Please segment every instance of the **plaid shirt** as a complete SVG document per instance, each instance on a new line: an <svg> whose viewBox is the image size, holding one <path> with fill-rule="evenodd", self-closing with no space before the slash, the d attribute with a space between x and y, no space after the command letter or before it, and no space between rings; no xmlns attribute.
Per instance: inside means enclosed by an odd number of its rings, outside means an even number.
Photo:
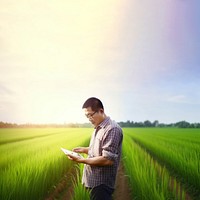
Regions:
<svg viewBox="0 0 200 200"><path fill-rule="evenodd" d="M114 164L110 166L93 166L87 165L85 164L83 173L82 182L86 188L87 187L92 188L97 186L101 184L104 184L111 188L114 188L117 171L121 155L122 144L123 136L122 130L118 124L114 121L113 121L108 117L106 117L106 118L94 131L90 142L88 154L88 158L90 158L98 156L103 156L108 159L114 161Z"/></svg>

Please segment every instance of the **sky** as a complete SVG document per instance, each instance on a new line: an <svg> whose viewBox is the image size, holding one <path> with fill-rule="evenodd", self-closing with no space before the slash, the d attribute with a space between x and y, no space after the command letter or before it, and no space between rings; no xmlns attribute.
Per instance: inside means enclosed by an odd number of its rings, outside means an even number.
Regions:
<svg viewBox="0 0 200 200"><path fill-rule="evenodd" d="M102 100L106 114L116 121L127 121L142 122L146 120L152 121L157 120L161 123L172 123L184 120L191 123L200 122L200 11L200 0L194 0L94 0L17 0L0 0L0 121L14 123L82 123L87 122L81 107L88 97L96 97Z"/></svg>

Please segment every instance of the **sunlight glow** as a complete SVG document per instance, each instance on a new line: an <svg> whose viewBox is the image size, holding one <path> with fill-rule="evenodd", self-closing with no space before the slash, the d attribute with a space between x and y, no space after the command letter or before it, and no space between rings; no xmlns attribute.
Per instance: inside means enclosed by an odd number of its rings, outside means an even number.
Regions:
<svg viewBox="0 0 200 200"><path fill-rule="evenodd" d="M3 55L9 58L9 65L3 69L6 74L12 72L13 76L11 80L7 80L2 78L17 96L17 98L10 97L8 101L14 102L18 101L18 106L13 110L20 119L25 115L27 116L27 121L40 122L49 122L78 121L77 117L81 116L80 109L80 105L86 96L84 92L90 84L88 77L94 77L104 52L105 46L115 43L117 39L118 23L121 2L115 0L101 1L83 0L47 1L30 1L20 0L8 4L5 0L1 8L4 14L3 27L3 34L4 44L7 50ZM76 89L83 86L83 93L77 93ZM71 113L68 117L67 112ZM13 81L17 83L13 85Z"/></svg>

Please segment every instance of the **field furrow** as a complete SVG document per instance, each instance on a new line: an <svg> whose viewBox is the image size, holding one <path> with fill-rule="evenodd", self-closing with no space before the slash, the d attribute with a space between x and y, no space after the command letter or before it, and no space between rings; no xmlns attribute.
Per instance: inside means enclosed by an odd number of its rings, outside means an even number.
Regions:
<svg viewBox="0 0 200 200"><path fill-rule="evenodd" d="M55 129L52 133L52 130L42 129L29 130L32 132L30 134L28 129L26 129L28 135L34 135L34 130L37 137L30 139L26 140L21 140L20 132L18 132L19 136L19 140L18 141L0 145L0 193L1 199L6 200L12 200L16 199L17 200L21 199L25 200L31 199L29 200L43 199L53 187L59 183L63 176L69 172L72 167L72 162L68 160L59 147L65 147L69 149L73 148L75 146L83 145L87 145L89 137L90 131L83 129ZM14 129L8 129L6 130L0 130L3 131L4 139L6 134L8 134L8 140L12 139L9 134L13 135L14 137L18 137L13 133ZM47 137L38 137L40 135L44 135L43 131L46 132ZM21 134L24 135L24 132Z"/></svg>
<svg viewBox="0 0 200 200"><path fill-rule="evenodd" d="M176 130L177 129L168 129L168 133L162 133L162 129L135 129L128 132L132 139L144 149L147 151L163 165L167 168L172 176L177 177L183 186L191 196L195 199L200 199L200 175L199 171L200 153L200 145L192 142L195 138L199 142L200 135L197 134L196 129L194 135L190 132L185 132L189 130L182 130L183 132L179 134L180 129ZM190 135L190 140L188 141L184 140ZM166 131L166 129L163 130ZM183 140L180 139L183 138Z"/></svg>
<svg viewBox="0 0 200 200"><path fill-rule="evenodd" d="M70 199L70 194L73 194L73 200L89 199L88 193L81 184L81 178L83 167L81 163L78 167L72 174L74 167L73 162L69 161L60 149L60 147L71 149L76 146L88 146L89 140L92 130L89 128L66 128L16 129L0 129L0 197L4 200L31 200ZM200 129L153 128L123 128L124 134L122 162L125 170L125 174L128 178L130 188L126 191L131 192L132 199L145 200L196 200L200 198Z"/></svg>

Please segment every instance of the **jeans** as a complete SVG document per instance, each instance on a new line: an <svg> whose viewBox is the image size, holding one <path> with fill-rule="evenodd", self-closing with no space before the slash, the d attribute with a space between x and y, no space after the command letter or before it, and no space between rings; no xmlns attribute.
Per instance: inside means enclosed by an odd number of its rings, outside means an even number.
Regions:
<svg viewBox="0 0 200 200"><path fill-rule="evenodd" d="M109 187L104 184L102 184L100 185L95 187L91 189L90 190L91 194L90 192L90 199L93 200L112 200L112 195L114 191L115 190Z"/></svg>

